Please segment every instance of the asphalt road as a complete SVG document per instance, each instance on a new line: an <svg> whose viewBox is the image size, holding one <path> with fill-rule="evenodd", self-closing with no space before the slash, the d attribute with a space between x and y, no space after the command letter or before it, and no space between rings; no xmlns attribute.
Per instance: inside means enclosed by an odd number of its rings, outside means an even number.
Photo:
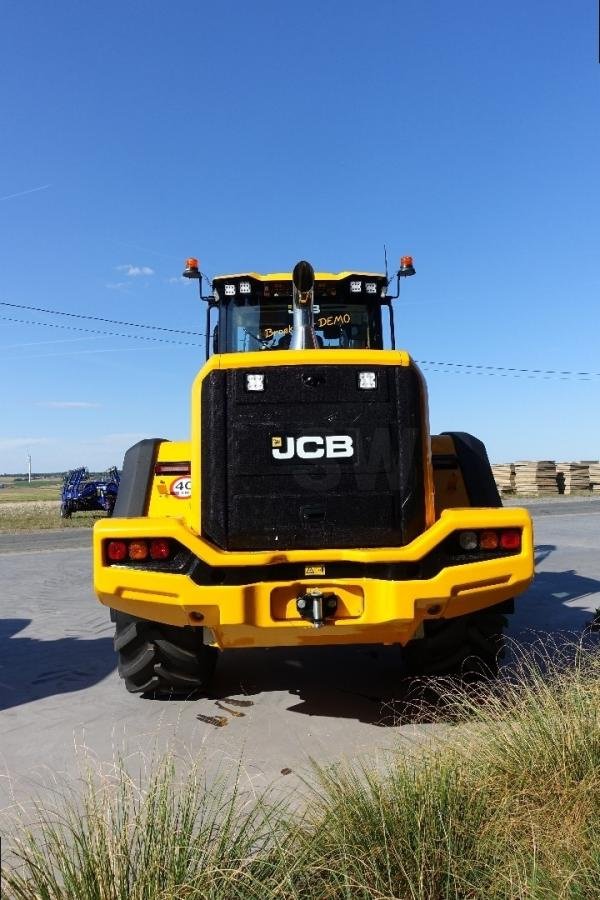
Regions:
<svg viewBox="0 0 600 900"><path fill-rule="evenodd" d="M309 764L310 758L326 763L341 758L372 757L409 749L429 734L431 726L411 724L398 697L399 654L395 648L311 648L231 651L222 657L210 696L192 702L148 700L127 693L117 676L108 611L96 602L91 587L90 531L74 530L0 537L0 810L69 781L87 759L108 763L119 754L143 760L169 746L182 756L203 756L210 771L242 761L242 771L256 789L279 782L288 786ZM600 500L531 503L535 521L538 573L533 587L519 600L510 627L510 636L526 644L541 634L581 633L600 601Z"/></svg>

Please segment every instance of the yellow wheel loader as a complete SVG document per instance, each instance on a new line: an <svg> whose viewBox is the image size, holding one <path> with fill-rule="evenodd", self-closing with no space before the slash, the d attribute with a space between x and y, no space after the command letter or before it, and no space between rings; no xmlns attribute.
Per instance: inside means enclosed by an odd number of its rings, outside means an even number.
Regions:
<svg viewBox="0 0 600 900"><path fill-rule="evenodd" d="M94 587L101 602L112 609L120 675L131 692L188 695L206 688L221 649L307 645L360 644L400 644L407 672L458 673L473 669L493 672L502 649L504 627L516 596L527 588L533 576L532 520L523 508L503 508L482 442L461 432L430 436L424 376L406 351L395 349L393 311L402 278L414 274L412 258L403 256L391 295L387 276L360 272L316 273L308 262L298 262L292 273L231 275L215 278L206 297L197 260L188 259L184 276L197 280L206 306L207 360L191 387L191 433L188 441L144 440L127 450L113 517L94 525Z"/></svg>

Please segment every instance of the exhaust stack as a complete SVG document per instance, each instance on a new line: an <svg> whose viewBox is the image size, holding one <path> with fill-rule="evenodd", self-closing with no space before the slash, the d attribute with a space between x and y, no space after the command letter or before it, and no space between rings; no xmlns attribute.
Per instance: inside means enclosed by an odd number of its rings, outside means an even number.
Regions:
<svg viewBox="0 0 600 900"><path fill-rule="evenodd" d="M314 298L314 271L312 265L306 261L299 261L293 269L293 330L289 349L295 350L302 349L318 349L318 344L314 328L313 302Z"/></svg>

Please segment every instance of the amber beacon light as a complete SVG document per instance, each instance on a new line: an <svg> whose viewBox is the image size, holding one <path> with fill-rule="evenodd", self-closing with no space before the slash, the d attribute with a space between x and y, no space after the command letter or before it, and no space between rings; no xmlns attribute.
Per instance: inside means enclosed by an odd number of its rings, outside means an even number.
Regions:
<svg viewBox="0 0 600 900"><path fill-rule="evenodd" d="M200 278L199 264L199 260L196 258L187 258L185 262L185 268L183 272L183 277L190 278Z"/></svg>
<svg viewBox="0 0 600 900"><path fill-rule="evenodd" d="M400 258L400 264L399 275L403 277L411 276L416 273L413 263L413 257L408 255Z"/></svg>

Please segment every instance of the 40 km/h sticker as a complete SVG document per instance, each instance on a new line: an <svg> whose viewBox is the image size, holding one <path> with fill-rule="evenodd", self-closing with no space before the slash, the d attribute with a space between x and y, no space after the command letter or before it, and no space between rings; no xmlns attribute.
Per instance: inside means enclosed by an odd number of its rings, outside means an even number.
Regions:
<svg viewBox="0 0 600 900"><path fill-rule="evenodd" d="M170 486L170 494L179 499L187 499L191 497L191 478L186 476L175 479Z"/></svg>

